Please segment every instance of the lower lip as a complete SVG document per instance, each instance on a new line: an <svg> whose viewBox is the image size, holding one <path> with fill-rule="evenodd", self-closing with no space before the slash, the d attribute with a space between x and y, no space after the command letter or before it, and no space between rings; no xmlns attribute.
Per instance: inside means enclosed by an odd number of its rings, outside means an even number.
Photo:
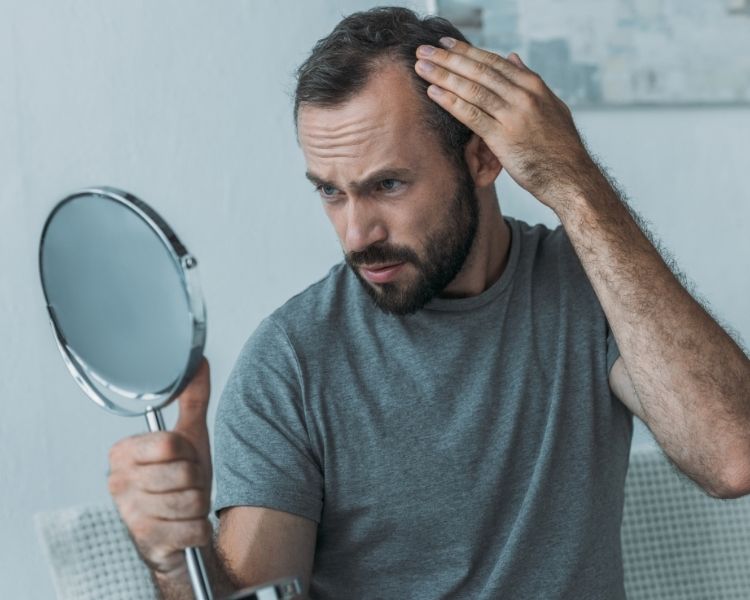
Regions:
<svg viewBox="0 0 750 600"><path fill-rule="evenodd" d="M396 276L405 263L400 263L395 265L381 269L375 270L370 270L362 267L362 271L365 277L370 281L374 283L385 283L390 281Z"/></svg>

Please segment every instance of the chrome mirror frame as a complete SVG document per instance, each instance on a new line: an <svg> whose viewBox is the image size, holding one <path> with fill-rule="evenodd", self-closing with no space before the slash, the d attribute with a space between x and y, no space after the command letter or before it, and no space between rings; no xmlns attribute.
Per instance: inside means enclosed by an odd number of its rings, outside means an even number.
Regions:
<svg viewBox="0 0 750 600"><path fill-rule="evenodd" d="M83 189L68 195L55 206L46 220L40 239L38 260L40 277L49 319L58 348L71 375L88 397L105 409L120 416L142 416L148 412L164 407L180 394L189 382L202 358L206 339L206 311L196 270L197 260L186 249L166 222L150 207L133 195L113 187L102 186ZM168 251L182 281L188 307L192 333L191 348L182 376L167 387L154 393L136 394L102 381L67 343L59 326L45 288L42 267L42 250L48 226L57 211L70 201L85 195L96 195L116 202L131 211L147 224L158 237ZM103 389L130 400L145 400L147 404L142 412L122 408L105 395Z"/></svg>

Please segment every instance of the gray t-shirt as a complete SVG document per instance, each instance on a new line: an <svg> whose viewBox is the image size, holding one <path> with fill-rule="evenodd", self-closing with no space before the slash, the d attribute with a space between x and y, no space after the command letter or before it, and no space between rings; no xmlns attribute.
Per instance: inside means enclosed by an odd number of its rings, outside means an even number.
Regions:
<svg viewBox="0 0 750 600"><path fill-rule="evenodd" d="M219 403L215 431L216 510L235 505L265 506L293 513L319 522L310 599L486 599L624 599L620 531L633 416L610 392L607 373L619 354L604 313L562 227L553 230L505 217L513 232L507 266L500 279L480 295L463 299L435 299L413 316L390 316L377 309L345 263L335 266L326 277L286 303L260 324L243 348Z"/></svg>

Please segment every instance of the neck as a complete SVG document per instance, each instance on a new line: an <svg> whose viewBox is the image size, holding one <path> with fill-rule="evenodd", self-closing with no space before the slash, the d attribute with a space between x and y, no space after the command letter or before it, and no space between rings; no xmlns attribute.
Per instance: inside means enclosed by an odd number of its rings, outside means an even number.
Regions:
<svg viewBox="0 0 750 600"><path fill-rule="evenodd" d="M499 279L506 267L510 248L510 229L503 219L494 186L476 191L480 206L479 224L473 245L461 271L439 296L446 298L461 298L479 295Z"/></svg>

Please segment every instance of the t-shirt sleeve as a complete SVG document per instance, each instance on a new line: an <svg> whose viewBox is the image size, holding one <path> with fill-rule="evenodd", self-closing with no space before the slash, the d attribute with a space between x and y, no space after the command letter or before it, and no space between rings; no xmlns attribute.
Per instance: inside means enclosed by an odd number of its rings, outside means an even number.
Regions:
<svg viewBox="0 0 750 600"><path fill-rule="evenodd" d="M322 471L313 451L307 429L299 364L293 348L284 330L268 317L262 322L244 345L226 384L218 405L214 431L214 467L216 483L215 513L229 506L260 506L289 512L319 522L322 507L323 487Z"/></svg>
<svg viewBox="0 0 750 600"><path fill-rule="evenodd" d="M619 348L609 323L607 323L607 336L606 340L607 350L607 373L609 374L615 362L620 356Z"/></svg>
<svg viewBox="0 0 750 600"><path fill-rule="evenodd" d="M593 306L586 303L585 299L595 303L596 309L604 321L606 332L606 361L607 375L611 372L612 367L620 355L619 349L616 340L591 283L564 228L561 226L554 232L559 234L557 251L561 261L565 266L565 276L561 280L568 286L574 281L576 297L584 302L581 306ZM597 345L601 344L601 328L597 327Z"/></svg>

